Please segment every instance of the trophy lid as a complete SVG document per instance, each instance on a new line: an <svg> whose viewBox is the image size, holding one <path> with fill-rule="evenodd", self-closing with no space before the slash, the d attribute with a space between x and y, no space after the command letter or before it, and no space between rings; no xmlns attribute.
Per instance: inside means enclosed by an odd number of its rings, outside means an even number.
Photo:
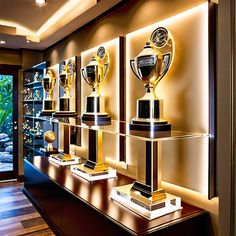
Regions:
<svg viewBox="0 0 236 236"><path fill-rule="evenodd" d="M143 51L142 51L138 54L136 58L140 57L145 56L157 55L160 60L162 58L162 54L160 53L152 42L148 41L145 45Z"/></svg>
<svg viewBox="0 0 236 236"><path fill-rule="evenodd" d="M99 65L98 61L97 61L95 56L93 56L91 60L87 65L86 67L89 66L95 66Z"/></svg>

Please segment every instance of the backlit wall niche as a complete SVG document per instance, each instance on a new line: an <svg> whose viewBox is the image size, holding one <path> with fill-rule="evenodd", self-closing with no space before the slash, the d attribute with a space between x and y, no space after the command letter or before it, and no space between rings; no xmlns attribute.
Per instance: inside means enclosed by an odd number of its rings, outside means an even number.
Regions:
<svg viewBox="0 0 236 236"><path fill-rule="evenodd" d="M172 130L203 133L209 133L209 104L208 93L209 89L208 78L208 3L204 3L165 20L159 22L131 33L126 36L126 120L129 121L136 115L136 101L144 95L145 91L143 83L136 79L130 68L129 62L141 52L146 41L148 41L152 33L157 27L162 26L171 31L175 41L175 57L171 68L167 74L159 84L156 90L157 97L164 100L164 116L172 125ZM207 194L208 188L208 137L195 139L176 141L161 142L160 148L161 160L162 180L174 184ZM127 138L126 145L126 153L127 163L138 166L145 166L145 159L140 156L142 152L142 145L137 145L137 142ZM140 179L144 178L142 171L136 175Z"/></svg>
<svg viewBox="0 0 236 236"><path fill-rule="evenodd" d="M119 60L120 62L120 38L116 38L112 40L85 51L81 53L81 67L85 66L91 61L92 56L96 55L97 50L100 46L104 46L109 52L110 64L109 70L106 78L102 82L100 87L100 91L101 95L105 98L105 109L110 115L112 120L119 120L120 118L120 65ZM120 154L119 141L119 137L118 135L103 133L103 150L104 158L110 158L114 160L119 160ZM83 114L85 107L85 99L92 91L91 87L81 78L81 114ZM81 147L88 147L88 142L87 138L88 132L82 129ZM119 126L112 128L113 129L119 130Z"/></svg>

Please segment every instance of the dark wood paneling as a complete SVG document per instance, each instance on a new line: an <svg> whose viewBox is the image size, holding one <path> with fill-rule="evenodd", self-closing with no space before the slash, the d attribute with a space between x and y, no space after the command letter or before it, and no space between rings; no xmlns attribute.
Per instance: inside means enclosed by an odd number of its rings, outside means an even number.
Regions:
<svg viewBox="0 0 236 236"><path fill-rule="evenodd" d="M216 196L216 140L216 86L216 32L216 4L210 1L209 6L209 132L210 136L209 145L209 169L208 174L209 172L208 183L208 198L210 199Z"/></svg>

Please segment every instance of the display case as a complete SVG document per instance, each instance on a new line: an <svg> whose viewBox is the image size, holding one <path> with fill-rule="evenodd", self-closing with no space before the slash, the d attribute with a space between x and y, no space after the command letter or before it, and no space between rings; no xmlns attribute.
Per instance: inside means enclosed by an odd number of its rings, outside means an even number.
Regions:
<svg viewBox="0 0 236 236"><path fill-rule="evenodd" d="M23 91L22 89L23 99L22 103L23 105L23 122L22 126L23 138L24 156L41 155L45 155L46 151L45 148L47 144L45 140L45 132L51 129L55 129L49 123L45 122L45 117L51 114L41 114L44 108L45 92L44 85L43 81L46 74L49 66L49 62L43 62L36 65L29 69L23 70Z"/></svg>
<svg viewBox="0 0 236 236"><path fill-rule="evenodd" d="M158 149L161 143L166 141L170 142L172 141L176 142L185 140L187 142L194 139L202 141L209 139L209 134L200 133L175 131L160 131L156 137L151 137L142 131L134 131L130 129L130 123L112 120L109 125L87 125L82 122L80 118L59 119L43 117L45 118L41 118L45 125L48 124L59 127L59 137L60 135L60 130L65 130L64 127L68 127L68 130L79 129L83 131L82 133L87 133L91 143L87 146L69 145L71 146L76 146L72 152L72 147L69 154L73 155L73 158L81 158L82 164L78 165L72 165L77 163L69 162L67 163L72 173L88 181L89 182L108 178L116 178L116 174L111 171L104 170L99 172L88 172L86 177L84 162L85 163L89 158L93 164L92 158L96 159L97 155L101 155L101 153L105 153L109 143L103 142L104 136L108 141L107 136L113 136L124 137L132 142L134 147L138 147L142 150L136 158L139 159L144 159L145 166L142 167L145 171L145 175L143 179L139 178L133 183L123 186L116 186L112 191L110 197L114 200L125 206L140 215L150 220L177 210L181 209L181 199L177 196L170 195L162 190L160 180L159 153ZM103 155L101 161L109 165L109 170L114 170L114 163L119 163L119 160L115 160L109 164L109 158ZM60 163L54 160L52 156L49 157L49 162L57 165L59 169L65 163ZM152 197L153 192L158 191L158 196ZM150 186L150 189L145 190L145 186ZM91 139L91 134L95 140L94 143ZM87 167L88 170L93 168ZM143 170L137 169L138 172ZM129 169L129 165L125 168Z"/></svg>
<svg viewBox="0 0 236 236"><path fill-rule="evenodd" d="M112 227L99 228L99 235L104 235L104 233L112 232L116 235L127 235L131 234L136 235L140 235L144 232L160 233L164 229L160 226L161 222L174 228L179 227L178 225L187 215L189 221L198 221L188 233L194 229L198 234L201 230L201 235L207 235L209 229L205 223L209 221L207 214L199 209L180 202L180 198L168 195L168 205L172 205L172 210L167 211L163 210L163 200L159 201L158 209L162 208L161 214L149 210L145 207L140 211L141 206L133 201L126 188L131 188L135 180L118 173L116 177L102 180L87 180L74 171L77 165L66 166L62 166L51 161L49 157L35 156L25 157L25 186L24 190L27 195L47 217L49 223L55 227L59 234L74 235L70 230L70 225L75 215L79 221L89 224L90 220L86 218L86 214L90 214L94 221L99 221L101 225L112 224ZM154 165L158 166L158 151L152 154L152 160L149 159L149 152L147 149L149 144L158 146L160 142L171 141L176 141L198 139L209 139L208 134L200 133L192 133L176 131L171 131L168 136L166 135L154 138L146 137L139 133L131 133L129 127L129 122L121 122L112 120L110 125L100 126L90 126L82 123L80 119L70 118L69 120L59 119L50 119L44 118L44 123L50 123L61 127L65 126L80 129L84 132L99 132L106 136L121 136L132 140L135 145L143 147L143 151L138 158L142 158L146 159L146 163L147 175L146 180L156 178L158 188L160 183L158 179L159 174L158 169L155 169ZM80 157L85 164L88 155L88 147L79 146L74 149L71 146L71 153L76 156ZM38 191L42 181L47 185L43 184L44 188L48 188L48 191ZM81 225L77 228L79 232L85 232L85 227ZM102 146L105 152L108 143L104 142ZM120 191L121 186L125 186L126 192ZM114 169L114 164L108 163ZM104 163L108 159L104 157ZM150 221L151 217L156 218ZM123 127L122 132L119 127ZM157 170L156 174L152 171ZM50 197L45 196L49 193ZM77 215L78 211L82 214ZM125 220L128 216L129 221ZM119 198L123 196L123 200ZM71 209L67 213L67 209Z"/></svg>

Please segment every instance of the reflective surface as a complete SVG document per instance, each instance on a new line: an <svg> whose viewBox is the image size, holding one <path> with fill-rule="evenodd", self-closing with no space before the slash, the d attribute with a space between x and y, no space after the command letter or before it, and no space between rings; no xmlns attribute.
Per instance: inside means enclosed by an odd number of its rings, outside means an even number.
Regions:
<svg viewBox="0 0 236 236"><path fill-rule="evenodd" d="M129 122L119 121L112 120L110 124L111 125L101 125L97 122L94 122L89 125L84 124L82 123L80 118L72 118L62 119L64 118L56 119L51 119L44 117L42 117L43 120L49 122L56 123L64 125L72 126L85 129L100 130L104 131L103 132L117 135L131 137L147 141L155 141L174 140L178 139L197 138L207 137L210 136L206 133L185 132L183 131L162 131L156 132L136 131L130 130L129 126L130 124Z"/></svg>

